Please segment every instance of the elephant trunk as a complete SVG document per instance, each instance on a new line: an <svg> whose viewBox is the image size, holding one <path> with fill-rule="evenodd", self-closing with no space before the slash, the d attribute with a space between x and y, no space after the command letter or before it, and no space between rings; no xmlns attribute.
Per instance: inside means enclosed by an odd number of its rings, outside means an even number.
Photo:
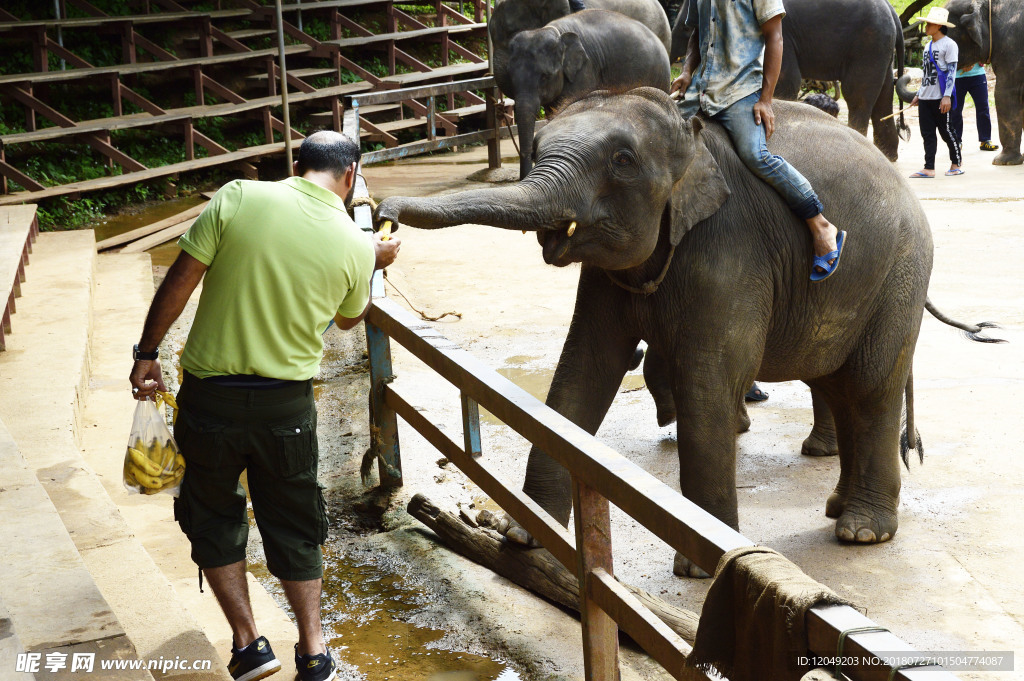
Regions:
<svg viewBox="0 0 1024 681"><path fill-rule="evenodd" d="M895 88L900 100L906 103L911 103L917 94L917 91L911 91L907 88L910 78L910 74L904 74L895 82Z"/></svg>
<svg viewBox="0 0 1024 681"><path fill-rule="evenodd" d="M532 159L533 141L536 124L536 115L539 109L539 102L533 98L524 96L515 98L515 117L518 129L520 160L520 179L524 179L532 168Z"/></svg>
<svg viewBox="0 0 1024 681"><path fill-rule="evenodd" d="M575 218L574 210L557 207L565 203L552 196L550 191L536 183L521 182L507 187L473 190L435 197L390 197L382 201L377 211L377 221L388 219L422 229L435 229L464 224L482 224L504 229L535 231L563 229Z"/></svg>

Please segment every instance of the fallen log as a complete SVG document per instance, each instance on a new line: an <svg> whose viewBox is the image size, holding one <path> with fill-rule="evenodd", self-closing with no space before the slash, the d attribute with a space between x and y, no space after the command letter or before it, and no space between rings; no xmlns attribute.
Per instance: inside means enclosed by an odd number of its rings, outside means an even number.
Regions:
<svg viewBox="0 0 1024 681"><path fill-rule="evenodd" d="M101 241L96 244L97 251L101 251L119 246L156 233L169 227L198 216L209 202L207 201L177 214L150 224Z"/></svg>
<svg viewBox="0 0 1024 681"><path fill-rule="evenodd" d="M579 587L576 577L543 548L527 548L511 544L497 531L477 525L467 516L461 518L449 512L441 510L422 494L415 494L407 506L408 512L433 531L449 548L527 589L565 607L579 611ZM699 618L696 613L669 604L657 597L631 585L622 585L659 618L689 644L693 643Z"/></svg>

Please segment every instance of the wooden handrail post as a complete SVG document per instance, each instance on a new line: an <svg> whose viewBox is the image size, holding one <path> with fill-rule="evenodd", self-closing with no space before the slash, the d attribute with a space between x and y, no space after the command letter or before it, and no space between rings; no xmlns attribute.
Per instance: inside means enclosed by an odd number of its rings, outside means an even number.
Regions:
<svg viewBox="0 0 1024 681"><path fill-rule="evenodd" d="M587 486L573 476L572 484L580 592L580 608L583 638L585 673L586 681L619 681L618 658L618 628L615 622L589 595L588 582L593 579L592 571L600 567L609 575L613 575L613 566L609 502L595 490Z"/></svg>
<svg viewBox="0 0 1024 681"><path fill-rule="evenodd" d="M482 452L479 417L479 408L477 402L463 392L460 394L461 400L464 439L464 450L469 456L476 457L480 456Z"/></svg>
<svg viewBox="0 0 1024 681"><path fill-rule="evenodd" d="M386 333L367 321L365 325L370 366L370 404L371 446L377 456L380 485L384 487L393 487L403 485L396 412L385 403L384 388L393 378L390 338Z"/></svg>

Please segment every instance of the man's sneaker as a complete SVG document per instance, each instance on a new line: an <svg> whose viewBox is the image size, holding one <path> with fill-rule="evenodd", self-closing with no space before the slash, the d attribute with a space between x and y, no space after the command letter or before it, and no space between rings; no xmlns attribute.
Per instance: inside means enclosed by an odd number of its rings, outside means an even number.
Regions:
<svg viewBox="0 0 1024 681"><path fill-rule="evenodd" d="M336 676L336 666L329 650L324 654L299 656L298 651L298 643L295 647L295 664L300 681L332 681Z"/></svg>
<svg viewBox="0 0 1024 681"><path fill-rule="evenodd" d="M994 144L990 141L987 140L980 143L980 150L987 151L994 151L999 149L999 146Z"/></svg>
<svg viewBox="0 0 1024 681"><path fill-rule="evenodd" d="M235 681L257 681L273 674L281 669L281 664L274 654L269 643L265 637L261 636L240 651L232 647L232 656L228 665L228 670Z"/></svg>

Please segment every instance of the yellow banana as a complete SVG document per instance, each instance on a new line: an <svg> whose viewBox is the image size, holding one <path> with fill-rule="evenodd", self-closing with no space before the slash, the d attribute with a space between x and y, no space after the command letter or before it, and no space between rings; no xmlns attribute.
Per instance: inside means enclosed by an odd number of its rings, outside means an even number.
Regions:
<svg viewBox="0 0 1024 681"><path fill-rule="evenodd" d="M161 477L148 475L143 471L137 468L131 471L133 475L140 485L145 488L158 490L165 484Z"/></svg>
<svg viewBox="0 0 1024 681"><path fill-rule="evenodd" d="M153 461L141 451L137 449L129 447L128 452L129 458L132 464L139 469L146 475L156 477L160 476L163 469L161 465Z"/></svg>

